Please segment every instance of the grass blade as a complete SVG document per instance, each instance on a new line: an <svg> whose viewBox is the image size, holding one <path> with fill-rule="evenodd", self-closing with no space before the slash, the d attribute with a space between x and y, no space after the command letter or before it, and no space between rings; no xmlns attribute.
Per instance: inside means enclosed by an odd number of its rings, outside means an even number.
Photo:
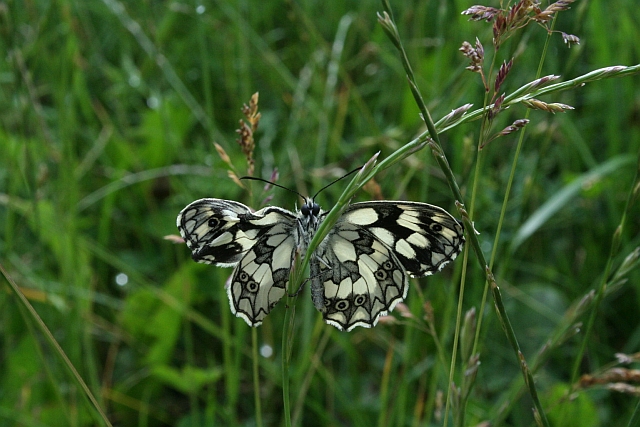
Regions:
<svg viewBox="0 0 640 427"><path fill-rule="evenodd" d="M580 192L586 184L592 181L601 179L606 176L627 165L632 164L634 160L634 156L630 155L621 155L610 159L578 177L559 191L532 214L522 225L518 230L512 240L511 247L512 252L516 250L521 244L540 228L561 209L572 201Z"/></svg>

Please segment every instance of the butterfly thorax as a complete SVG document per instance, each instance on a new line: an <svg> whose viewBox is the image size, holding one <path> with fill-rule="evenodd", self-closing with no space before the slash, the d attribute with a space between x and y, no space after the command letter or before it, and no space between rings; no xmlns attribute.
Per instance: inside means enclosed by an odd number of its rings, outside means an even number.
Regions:
<svg viewBox="0 0 640 427"><path fill-rule="evenodd" d="M304 203L298 213L298 225L300 238L301 250L302 254L305 254L309 244L318 228L321 221L320 218L321 210L318 204L314 202L312 198L306 198Z"/></svg>
<svg viewBox="0 0 640 427"><path fill-rule="evenodd" d="M298 213L298 222L300 241L300 249L302 254L306 254L309 245L322 221L322 212L318 204L314 202L312 198L306 198L304 204ZM311 290L312 300L316 308L322 312L325 311L324 289L320 277L321 275L319 262L313 257L317 257L317 251L310 255L311 257L310 266ZM322 243L318 249L322 253Z"/></svg>

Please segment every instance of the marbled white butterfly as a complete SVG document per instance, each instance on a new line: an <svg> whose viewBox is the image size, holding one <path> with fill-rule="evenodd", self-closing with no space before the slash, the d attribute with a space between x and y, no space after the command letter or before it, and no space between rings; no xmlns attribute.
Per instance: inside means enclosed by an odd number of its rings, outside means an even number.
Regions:
<svg viewBox="0 0 640 427"><path fill-rule="evenodd" d="M358 326L371 327L407 296L409 277L419 277L432 274L440 270L460 253L464 242L463 225L440 207L422 203L398 201L380 201L350 204L309 259L312 301L329 325L349 331ZM285 294L290 271L297 250L303 256L319 225L327 215L312 198L305 198L305 203L297 213L277 207L267 207L255 212L243 204L228 200L206 198L195 201L184 208L177 217L177 226L195 261L225 267L235 266L227 292L232 312L252 326L258 326Z"/></svg>

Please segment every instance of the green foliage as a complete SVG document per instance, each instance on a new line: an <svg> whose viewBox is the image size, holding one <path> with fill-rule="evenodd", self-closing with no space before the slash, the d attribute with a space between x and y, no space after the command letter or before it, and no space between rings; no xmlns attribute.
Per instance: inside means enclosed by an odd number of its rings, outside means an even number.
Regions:
<svg viewBox="0 0 640 427"><path fill-rule="evenodd" d="M581 44L566 48L560 36L532 23L502 42L497 52L492 51L492 23L469 21L459 14L473 2L392 2L395 26L413 72L417 93L408 85L402 58L375 14L384 8L377 2L187 2L165 1L141 2L60 0L9 2L0 7L0 108L0 263L7 279L0 293L0 425L38 426L107 424L95 407L101 408L112 425L168 426L337 425L364 426L496 425L531 426L546 417L551 425L630 425L638 419L638 384L629 377L640 360L640 274L637 269L640 232L636 169L640 147L638 67L590 73L614 65L634 66L640 62L640 12L634 0L578 1L559 14L554 28L580 37ZM242 106L258 91L261 122L255 137L256 176L269 178L277 167L279 183L308 195L379 153L372 184L357 193L352 200L403 199L439 204L457 216L453 179L478 234L474 239L467 221L468 250L480 249L494 276L488 275L473 253L466 253L436 276L412 281L406 305L373 329L344 333L322 323L305 289L288 304L281 302L255 332L230 313L224 284L231 271L192 263L186 246L163 238L177 233L175 217L186 204L201 197L236 199L257 208L270 196L273 204L292 209L300 201L288 192L247 181L241 190L227 173L246 174L246 158L235 141ZM489 123L483 107L492 103L479 75L465 70L470 61L458 51L464 40L472 44L482 41L491 91L499 64L515 59L500 89L509 105ZM449 169L433 156L419 112L431 113ZM348 178L318 195L324 209L347 202ZM576 108L559 114L525 108L531 93L542 102ZM524 129L490 140L491 136L525 116L531 121ZM509 97L536 78L553 74L562 78ZM462 117L443 125L440 119L468 102L474 105ZM484 298L486 277L495 277L499 291ZM423 147L406 157L396 150ZM23 294L38 314L30 312L18 293ZM80 374L75 378L61 351ZM524 357L514 357L514 341ZM458 332L464 344L456 354ZM229 156L223 159L214 142Z"/></svg>

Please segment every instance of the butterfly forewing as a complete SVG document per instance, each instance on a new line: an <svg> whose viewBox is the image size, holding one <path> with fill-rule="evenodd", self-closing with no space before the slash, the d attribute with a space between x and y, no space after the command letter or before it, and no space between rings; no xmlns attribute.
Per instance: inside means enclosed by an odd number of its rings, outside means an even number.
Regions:
<svg viewBox="0 0 640 427"><path fill-rule="evenodd" d="M336 226L342 221L359 225L366 228L381 241L391 248L406 270L411 276L418 277L432 274L440 270L460 253L464 242L463 227L461 223L444 210L436 206L423 203L411 202L391 202L382 201L357 203L348 207Z"/></svg>
<svg viewBox="0 0 640 427"><path fill-rule="evenodd" d="M177 226L181 235L192 252L193 259L198 262L223 266L234 266L255 242L246 235L242 222L247 215L251 215L251 210L246 206L237 202L226 200L208 198L198 200L190 204L181 211L177 218Z"/></svg>

